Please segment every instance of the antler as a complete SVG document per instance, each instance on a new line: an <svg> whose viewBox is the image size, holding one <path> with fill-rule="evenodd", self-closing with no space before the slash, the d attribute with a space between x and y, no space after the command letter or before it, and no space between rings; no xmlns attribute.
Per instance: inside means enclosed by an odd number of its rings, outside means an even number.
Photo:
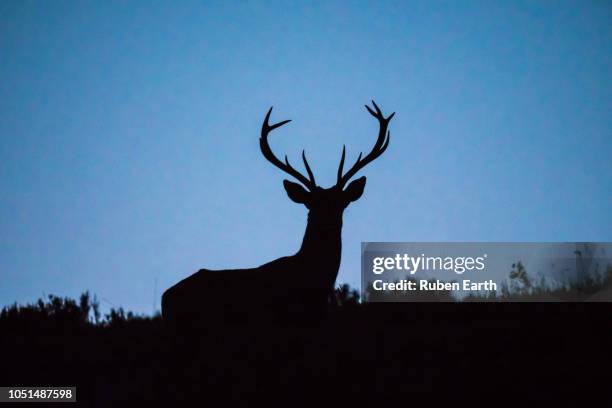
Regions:
<svg viewBox="0 0 612 408"><path fill-rule="evenodd" d="M337 181L337 188L338 186L341 190L345 185L358 171L377 158L382 155L388 146L390 138L390 131L387 130L390 121L395 114L395 112L385 118L379 108L374 101L372 101L375 111L365 104L365 106L369 113L379 121L380 128L377 140L371 152L361 159L363 153L360 153L355 163L344 176L342 175L345 158L345 146L343 146L342 156L338 170Z"/></svg>
<svg viewBox="0 0 612 408"><path fill-rule="evenodd" d="M275 156L270 147L268 141L268 134L273 130L291 121L292 120L285 120L269 126L269 120L273 107L271 107L268 112L262 125L260 141L260 146L263 156L274 165L298 180L311 191L316 187L315 178L307 161L304 149L302 152L302 158L310 179L308 179L298 171L291 166L286 155L284 163Z"/></svg>

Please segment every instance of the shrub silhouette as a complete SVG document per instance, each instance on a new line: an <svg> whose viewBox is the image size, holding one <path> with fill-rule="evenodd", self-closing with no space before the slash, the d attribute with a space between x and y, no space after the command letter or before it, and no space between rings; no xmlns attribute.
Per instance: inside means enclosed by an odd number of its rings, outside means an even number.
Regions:
<svg viewBox="0 0 612 408"><path fill-rule="evenodd" d="M360 295L358 290L352 288L347 284L342 284L334 290L330 300L330 304L336 306L356 306L360 301Z"/></svg>
<svg viewBox="0 0 612 408"><path fill-rule="evenodd" d="M537 283L531 278L523 264L519 261L514 263L508 276L509 280L502 282L499 294L495 293L488 296L472 294L462 300L467 301L506 301L510 300L517 301L568 301L603 300L609 299L612 294L612 265L608 265L603 273L585 275L579 280L564 282L548 282L543 276Z"/></svg>

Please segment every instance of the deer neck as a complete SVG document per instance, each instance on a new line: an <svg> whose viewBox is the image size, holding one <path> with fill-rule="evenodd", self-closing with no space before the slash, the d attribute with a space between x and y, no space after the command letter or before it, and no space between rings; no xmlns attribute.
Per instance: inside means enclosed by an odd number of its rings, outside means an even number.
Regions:
<svg viewBox="0 0 612 408"><path fill-rule="evenodd" d="M298 253L299 256L304 258L307 263L324 269L336 275L339 269L341 254L341 240L342 220L338 224L332 226L324 225L309 213L307 225L301 248Z"/></svg>

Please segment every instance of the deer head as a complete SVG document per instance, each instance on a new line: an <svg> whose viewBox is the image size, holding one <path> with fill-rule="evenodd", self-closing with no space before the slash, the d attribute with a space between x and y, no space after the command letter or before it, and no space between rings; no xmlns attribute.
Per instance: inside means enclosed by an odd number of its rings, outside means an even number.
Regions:
<svg viewBox="0 0 612 408"><path fill-rule="evenodd" d="M388 146L390 138L389 123L395 113L385 118L376 103L372 101L374 111L369 106L365 106L369 113L379 121L379 131L377 140L371 151L364 158L361 152L355 163L347 172L343 174L346 150L344 145L338 171L336 184L328 189L317 186L314 175L308 163L304 149L302 153L302 159L307 172L308 178L291 166L286 155L283 163L273 154L268 142L268 136L271 131L292 121L288 119L272 125L268 124L272 108L267 113L261 129L260 146L262 153L267 160L297 180L300 184L285 179L283 183L289 198L296 203L304 204L309 210L309 216L315 219L317 223L327 227L341 226L343 210L351 203L359 199L363 193L367 178L363 176L347 184L357 172L382 155Z"/></svg>

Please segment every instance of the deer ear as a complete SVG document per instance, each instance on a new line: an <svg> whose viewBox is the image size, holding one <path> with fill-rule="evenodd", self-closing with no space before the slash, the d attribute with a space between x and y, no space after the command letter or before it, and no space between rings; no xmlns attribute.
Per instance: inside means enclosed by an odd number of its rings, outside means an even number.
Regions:
<svg viewBox="0 0 612 408"><path fill-rule="evenodd" d="M291 200L297 203L306 204L309 194L300 184L288 181L289 180L284 180L283 183L285 189L288 195Z"/></svg>
<svg viewBox="0 0 612 408"><path fill-rule="evenodd" d="M344 191L345 198L349 203L358 200L362 195L365 187L366 181L366 177L364 176L351 182L348 186Z"/></svg>

